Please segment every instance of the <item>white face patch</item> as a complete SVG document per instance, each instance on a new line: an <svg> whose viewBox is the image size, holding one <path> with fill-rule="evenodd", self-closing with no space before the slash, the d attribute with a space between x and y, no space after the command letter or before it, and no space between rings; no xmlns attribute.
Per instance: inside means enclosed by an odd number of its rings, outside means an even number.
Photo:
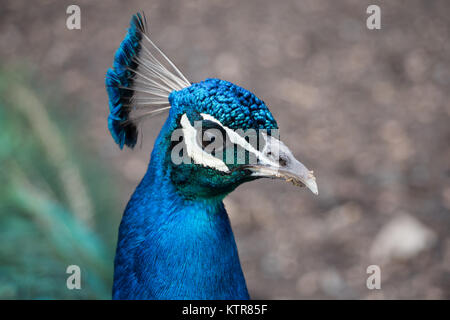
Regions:
<svg viewBox="0 0 450 320"><path fill-rule="evenodd" d="M188 156L197 164L204 165L202 166L213 168L220 171L227 172L231 172L227 166L223 161L204 151L198 144L196 138L198 134L196 128L191 125L189 119L185 113L182 117L180 122L182 127L186 149Z"/></svg>
<svg viewBox="0 0 450 320"><path fill-rule="evenodd" d="M226 172L230 172L229 168L223 160L216 157L202 149L198 142L197 138L199 133L196 127L192 126L186 114L181 117L180 125L181 124L186 147L187 154L195 163L221 171ZM267 143L262 152L256 149L243 137L233 130L223 125L216 119L210 115L202 113L201 115L203 119L211 121L219 125L226 133L231 143L236 144L256 157L260 164L270 166L273 168L278 168L279 166L278 162L273 160L266 156L265 152L267 147ZM268 135L263 134L264 139L268 140ZM273 138L271 139L275 140L277 139Z"/></svg>

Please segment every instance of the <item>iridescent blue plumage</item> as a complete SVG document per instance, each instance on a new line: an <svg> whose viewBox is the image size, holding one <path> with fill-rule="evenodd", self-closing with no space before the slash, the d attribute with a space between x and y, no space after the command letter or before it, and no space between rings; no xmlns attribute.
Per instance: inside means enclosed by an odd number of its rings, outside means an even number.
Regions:
<svg viewBox="0 0 450 320"><path fill-rule="evenodd" d="M145 18L139 13L132 18L128 32L125 38L122 42L114 57L113 69L109 69L106 74L105 83L109 99L109 107L110 113L108 119L108 127L112 136L121 149L125 145L130 147L134 147L137 139L137 127L132 123L127 122L129 115L129 110L128 106L133 93L130 89L133 84L134 75L132 70L136 69L137 65L133 58L137 56L142 48L140 43L145 30Z"/></svg>
<svg viewBox="0 0 450 320"><path fill-rule="evenodd" d="M245 139L232 131L252 129L270 131L279 127L266 105L252 93L232 83L217 79L207 79L201 82L191 84L145 34L145 18L139 15L133 17L127 36L116 53L113 69L108 70L106 81L110 108L109 129L115 141L121 148L125 145L132 147L136 144L137 134L136 118L130 116L131 110L147 110L144 116L167 110L169 114L156 140L146 174L132 196L125 210L120 227L115 263L113 298L118 299L248 299L249 297L230 223L222 201L224 197L242 183L264 177L273 170L273 177L297 181L295 174L315 192L316 188L306 168L293 157L288 149L283 149L284 154L279 156L274 154L271 149L278 140L265 137L265 148L260 151L248 146ZM237 146L244 146L247 151L257 155L258 165L253 165L247 162L241 165L224 163L222 158L206 151L202 141L198 141L194 138L204 133L193 126L196 121L218 128L220 132L225 132L223 143L231 152L232 160L237 160ZM186 153L194 161L177 163L173 159L174 143L184 144ZM173 73L163 66L143 43L145 39L171 66ZM180 131L184 134L181 142L172 139L175 131ZM283 160L284 174L278 174L279 160ZM227 141L231 134L234 142L230 146ZM213 136L214 140L219 141L220 136ZM288 171L293 168L299 171Z"/></svg>
<svg viewBox="0 0 450 320"><path fill-rule="evenodd" d="M250 92L229 82L217 79L208 79L181 90L172 92L169 97L171 105L170 113L155 143L147 173L133 195L125 211L120 229L115 268L114 299L248 299L249 297L241 267L233 234L222 200L229 193L242 182L238 176L228 184L221 181L222 189L215 185L216 180L224 178L212 170L195 168L191 165L184 167L173 167L170 157L171 133L177 128L179 119L182 114L207 113L215 117L225 125L237 129L259 128L272 129L277 127L275 120L263 102ZM199 185L207 184L206 193L189 184L179 175L186 175L186 179L193 179Z"/></svg>
<svg viewBox="0 0 450 320"><path fill-rule="evenodd" d="M222 201L223 196L217 197L188 199L178 191L171 178L174 168L170 166L166 150L169 146L167 138L176 125L176 119L169 116L155 144L147 172L128 203L120 226L115 265L113 299L248 299L249 297L230 223Z"/></svg>
<svg viewBox="0 0 450 320"><path fill-rule="evenodd" d="M172 92L169 98L172 108L183 107L182 111L190 107L198 112L202 112L210 114L226 126L233 129L241 129L246 130L251 128L256 129L273 129L277 128L277 124L265 103L249 91L230 82L218 79L207 79L201 82L195 83L180 91Z"/></svg>

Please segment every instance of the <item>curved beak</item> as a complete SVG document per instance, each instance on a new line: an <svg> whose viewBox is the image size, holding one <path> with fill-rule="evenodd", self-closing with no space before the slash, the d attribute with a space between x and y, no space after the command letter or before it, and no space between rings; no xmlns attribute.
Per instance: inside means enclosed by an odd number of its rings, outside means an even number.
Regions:
<svg viewBox="0 0 450 320"><path fill-rule="evenodd" d="M261 153L258 154L257 163L252 165L247 165L244 167L252 172L252 176L255 176L278 179L283 179L294 184L301 187L305 186L318 196L318 189L316 181L312 171L308 170L302 163L295 158L287 146L279 140L270 136L264 135L265 141L265 145Z"/></svg>

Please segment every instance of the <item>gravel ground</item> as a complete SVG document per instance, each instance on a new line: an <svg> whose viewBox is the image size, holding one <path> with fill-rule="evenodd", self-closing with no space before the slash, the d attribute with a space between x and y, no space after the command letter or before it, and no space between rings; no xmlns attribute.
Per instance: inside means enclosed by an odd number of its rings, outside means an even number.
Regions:
<svg viewBox="0 0 450 320"><path fill-rule="evenodd" d="M119 151L106 130L107 99L104 87L104 75L125 32L131 15L137 11L145 10L153 39L194 83L208 77L221 77L251 90L269 105L281 129L282 138L304 164L315 171L320 192L319 196L280 181L263 180L244 185L226 199L249 289L253 298L324 299L450 299L450 125L449 87L450 83L450 2L443 0L375 1L382 9L382 30L366 29L366 7L374 1L341 0L237 1L77 1L82 11L82 31L70 31L65 26L66 8L73 1L13 1L5 0L0 11L0 58L3 63L27 63L42 76L42 82L58 83L66 97L88 102L84 105L69 105L67 112L86 114L81 138L98 153L99 163L111 162L121 178L123 207L112 214L119 216L130 195L145 172L153 142L163 122L162 117L149 120L143 126L144 139L139 149ZM367 267L375 264L381 267L381 290L370 290L366 287Z"/></svg>

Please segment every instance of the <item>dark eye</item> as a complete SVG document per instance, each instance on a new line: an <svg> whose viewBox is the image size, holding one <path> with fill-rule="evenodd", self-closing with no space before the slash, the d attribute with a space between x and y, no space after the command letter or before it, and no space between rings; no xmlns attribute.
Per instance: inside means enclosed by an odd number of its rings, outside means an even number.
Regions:
<svg viewBox="0 0 450 320"><path fill-rule="evenodd" d="M206 120L202 120L202 130L198 130L197 137L197 143L201 146L203 150L210 153L214 151L219 151L223 150L226 146L227 142L227 135L225 130L221 126L216 123L212 121Z"/></svg>

